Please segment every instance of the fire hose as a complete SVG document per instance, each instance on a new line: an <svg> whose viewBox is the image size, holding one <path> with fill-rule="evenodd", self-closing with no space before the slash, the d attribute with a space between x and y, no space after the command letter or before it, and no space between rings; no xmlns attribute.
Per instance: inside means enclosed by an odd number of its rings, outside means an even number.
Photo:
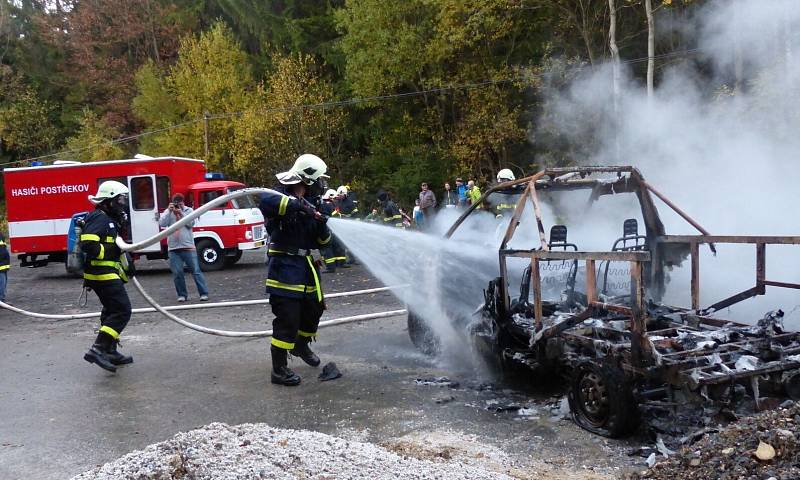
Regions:
<svg viewBox="0 0 800 480"><path fill-rule="evenodd" d="M144 289L137 279L133 276L132 280L135 287L152 308L145 308L133 309L131 313L147 313L156 311L182 326L203 333L220 336L246 338L268 337L272 336L273 330L255 331L230 331L211 328L189 322L173 314L168 310L208 308L231 306L251 305L269 303L269 299L222 302L208 304L164 307L157 303ZM243 196L262 193L279 193L273 190L262 188L246 188L215 198L169 227L150 237L137 243L129 244L117 236L116 244L124 251L136 251L160 241L208 211L233 199ZM46 314L28 311L0 301L0 307L31 317L54 320L66 320L92 318L99 317L101 312L94 312L78 314ZM407 309L396 310L337 318L323 321L319 323L319 328L365 320L383 318L405 314ZM395 289L402 286L369 289L349 292L342 292L330 294L326 298L331 298L373 293Z"/></svg>

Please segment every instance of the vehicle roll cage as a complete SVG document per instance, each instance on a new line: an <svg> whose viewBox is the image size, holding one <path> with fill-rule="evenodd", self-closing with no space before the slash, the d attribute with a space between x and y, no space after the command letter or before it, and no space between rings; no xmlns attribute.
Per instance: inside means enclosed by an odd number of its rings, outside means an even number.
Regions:
<svg viewBox="0 0 800 480"><path fill-rule="evenodd" d="M711 234L665 196L650 185L636 168L631 166L587 166L546 169L530 176L491 187L457 219L444 236L449 239L463 222L494 193L525 185L507 228L498 252L501 278L508 279L507 258L512 257L530 259L530 280L534 295L535 341L552 337L590 317L594 309L620 313L630 317L631 358L634 368L653 362L652 342L647 339L647 309L645 305L645 294L658 302L665 291L665 268L681 264L687 257L691 257L691 309L686 309L701 325L718 326L737 323L709 317L712 313L757 295L764 295L767 286L800 289L800 284L772 281L766 278L766 244L799 245L800 236L716 236ZM591 189L590 204L603 195L627 192L637 194L646 233L640 236L636 231L637 248L615 248L609 251L553 251L547 241L538 192L568 191ZM755 286L704 308L700 308L699 245L708 244L712 252L716 253L715 243L752 244L756 246L756 273ZM586 271L586 303L584 311L572 316L570 320L545 328L543 324L540 261L567 260L584 262ZM596 284L596 262L630 262L631 300L628 305L600 302ZM508 245L519 225L521 216L529 202L533 207L540 245L529 250L509 249ZM699 235L667 235L651 195L656 196L685 221L698 231ZM504 311L510 311L511 301L505 281L500 283ZM611 174L612 178L591 178L599 174ZM631 238L630 230L623 230L623 237Z"/></svg>

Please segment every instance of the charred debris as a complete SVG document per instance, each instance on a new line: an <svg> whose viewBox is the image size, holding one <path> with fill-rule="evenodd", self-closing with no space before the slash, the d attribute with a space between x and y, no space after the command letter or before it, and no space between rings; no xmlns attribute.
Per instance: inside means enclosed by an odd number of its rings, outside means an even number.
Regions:
<svg viewBox="0 0 800 480"><path fill-rule="evenodd" d="M500 276L488 284L482 309L469 322L468 330L481 351L508 366L523 366L540 372L559 373L568 383L568 399L573 418L582 428L604 436L619 437L635 431L643 421L657 434L680 437L748 412L773 408L787 399L800 400L800 333L785 331L781 310L768 313L753 326L714 317L710 314L765 292L767 286L800 289L800 285L766 279L766 245L799 245L800 236L713 236L644 179L634 167L584 167L545 170L526 178L494 186L457 220L446 235L450 236L480 204L490 205L493 193L515 194L516 207L498 252ZM568 242L566 225L552 225L547 236L539 198L542 191L551 195L579 189L590 190L590 202L597 202L607 195L626 193L637 196L645 231L640 235L637 219L625 220L623 234L608 251L587 252ZM756 267L754 287L705 307L700 305L700 246L706 245L713 250L722 243L749 244L755 249ZM660 304L665 288L665 271L686 261L691 263L691 304L685 308ZM559 300L543 299L541 267L553 261L570 264ZM667 235L652 196L656 196L698 231L698 235ZM526 207L534 209L538 241L528 249L508 249ZM626 262L629 266L630 290L613 295L606 290L610 262ZM514 257L530 260L518 284L513 286L507 262ZM412 340L421 345L420 321L410 315L409 323Z"/></svg>

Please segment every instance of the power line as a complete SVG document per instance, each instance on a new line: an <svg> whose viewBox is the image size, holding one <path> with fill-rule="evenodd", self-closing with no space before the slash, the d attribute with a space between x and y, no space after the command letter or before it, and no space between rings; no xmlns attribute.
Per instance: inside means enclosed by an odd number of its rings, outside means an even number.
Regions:
<svg viewBox="0 0 800 480"><path fill-rule="evenodd" d="M322 109L342 107L374 102L389 101L460 90L468 90L518 81L526 79L526 75L519 75L513 77L426 89L415 91L356 98L312 104L295 105L283 107L274 107L258 111L262 113L271 113L293 111L303 109ZM0 166L10 165L28 162L80 152L103 146L110 146L127 142L150 135L172 130L203 121L203 117L157 129L104 142L88 145L83 147L4 163L0 163ZM666 53L654 56L654 60L673 58L693 54L703 50L703 48L695 48L686 50ZM224 119L242 116L245 112L239 111L208 115L206 118L210 120L219 119ZM648 61L648 57L620 61L621 64L633 64ZM586 66L572 67L573 71L584 70Z"/></svg>

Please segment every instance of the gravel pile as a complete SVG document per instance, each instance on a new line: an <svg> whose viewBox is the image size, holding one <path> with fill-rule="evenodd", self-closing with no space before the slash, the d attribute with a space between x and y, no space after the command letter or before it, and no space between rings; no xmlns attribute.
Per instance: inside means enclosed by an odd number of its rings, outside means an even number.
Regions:
<svg viewBox="0 0 800 480"><path fill-rule="evenodd" d="M634 474L629 478L655 480L696 479L721 479L795 480L800 478L800 404L795 404L787 408L780 408L742 419L715 434L707 435L695 444L683 448L675 455L656 464L652 469Z"/></svg>
<svg viewBox="0 0 800 480"><path fill-rule="evenodd" d="M455 459L442 458L438 461L423 460L402 456L374 444L350 441L317 432L274 428L264 424L246 424L232 426L222 423L213 423L199 429L178 434L170 440L152 445L77 476L72 480L139 479L155 480L180 479L311 479L318 480L353 479L511 479L512 477Z"/></svg>

